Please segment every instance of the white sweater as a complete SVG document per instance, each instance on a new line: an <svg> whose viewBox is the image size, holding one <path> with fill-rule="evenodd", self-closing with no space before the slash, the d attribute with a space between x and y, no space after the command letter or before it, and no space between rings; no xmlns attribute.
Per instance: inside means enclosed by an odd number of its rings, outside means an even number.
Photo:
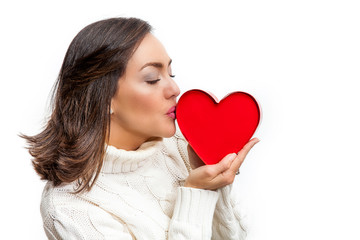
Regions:
<svg viewBox="0 0 360 240"><path fill-rule="evenodd" d="M41 202L41 212L47 237L51 239L97 239L121 239L155 240L172 239L176 240L191 239L197 240L208 239L226 240L231 239L244 239L246 234L240 222L240 215L230 196L231 185L214 191L183 187L183 183L187 176L190 167L187 152L187 142L178 130L174 137L143 143L137 151L127 151L108 146L101 172L91 191L78 194L73 194L75 183L54 187L51 182L46 183Z"/></svg>

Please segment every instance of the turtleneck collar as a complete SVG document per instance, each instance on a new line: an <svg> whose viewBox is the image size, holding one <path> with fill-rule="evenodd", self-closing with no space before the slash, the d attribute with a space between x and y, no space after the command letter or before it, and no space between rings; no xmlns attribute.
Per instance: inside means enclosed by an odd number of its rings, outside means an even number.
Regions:
<svg viewBox="0 0 360 240"><path fill-rule="evenodd" d="M107 148L102 169L101 170L102 173L122 173L134 171L145 164L146 160L147 160L157 153L161 148L163 142L162 138L154 140L143 143L137 150L132 151L128 151L123 149L119 149L113 146L109 145L108 144Z"/></svg>

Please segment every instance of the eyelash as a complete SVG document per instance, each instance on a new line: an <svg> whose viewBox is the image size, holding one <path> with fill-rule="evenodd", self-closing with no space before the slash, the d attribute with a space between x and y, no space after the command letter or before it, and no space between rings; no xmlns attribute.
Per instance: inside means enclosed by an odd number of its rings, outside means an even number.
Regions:
<svg viewBox="0 0 360 240"><path fill-rule="evenodd" d="M147 81L148 84L153 85L157 83L157 82L161 80L159 79L158 79L151 81ZM174 75L168 75L172 78L173 78L176 76Z"/></svg>
<svg viewBox="0 0 360 240"><path fill-rule="evenodd" d="M150 84L151 85L155 84L159 81L161 80L159 79L158 79L151 81L147 81L146 83Z"/></svg>

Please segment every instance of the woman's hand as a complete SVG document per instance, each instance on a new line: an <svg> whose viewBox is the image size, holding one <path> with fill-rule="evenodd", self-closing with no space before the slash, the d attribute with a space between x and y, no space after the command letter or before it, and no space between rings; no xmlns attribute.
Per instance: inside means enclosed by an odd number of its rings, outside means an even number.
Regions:
<svg viewBox="0 0 360 240"><path fill-rule="evenodd" d="M255 138L249 141L237 154L233 153L226 155L221 161L216 164L210 165L204 165L201 160L196 154L191 147L188 147L190 163L193 169L185 181L184 187L188 187L197 188L211 190L215 190L217 189L233 183L236 173L240 167L249 151L255 144L259 142L259 139Z"/></svg>

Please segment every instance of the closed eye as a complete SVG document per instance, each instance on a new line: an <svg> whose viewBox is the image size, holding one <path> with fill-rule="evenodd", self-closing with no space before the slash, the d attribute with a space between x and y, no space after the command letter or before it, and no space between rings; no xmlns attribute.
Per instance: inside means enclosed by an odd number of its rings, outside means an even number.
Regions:
<svg viewBox="0 0 360 240"><path fill-rule="evenodd" d="M159 79L155 79L157 80L147 81L145 82L149 84L151 85L155 84L159 81L161 80ZM168 75L172 78L175 78L176 75L169 74L171 75Z"/></svg>
<svg viewBox="0 0 360 240"><path fill-rule="evenodd" d="M157 80L147 81L145 82L149 84L151 85L155 84L159 81L161 80L159 79L155 79Z"/></svg>

